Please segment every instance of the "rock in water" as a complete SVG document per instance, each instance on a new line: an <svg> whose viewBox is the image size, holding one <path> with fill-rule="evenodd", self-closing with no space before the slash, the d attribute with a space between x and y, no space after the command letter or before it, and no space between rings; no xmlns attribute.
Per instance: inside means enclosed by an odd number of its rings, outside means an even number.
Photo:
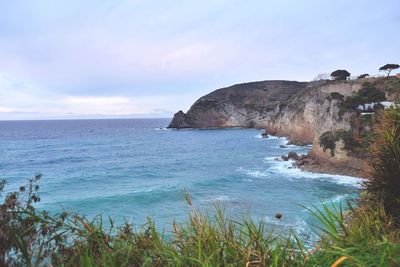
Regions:
<svg viewBox="0 0 400 267"><path fill-rule="evenodd" d="M169 126L171 128L186 128L190 127L185 121L185 113L181 110L176 113L175 113L173 118Z"/></svg>
<svg viewBox="0 0 400 267"><path fill-rule="evenodd" d="M262 138L268 138L269 136L267 132L265 131L261 133Z"/></svg>
<svg viewBox="0 0 400 267"><path fill-rule="evenodd" d="M292 151L289 152L287 157L290 159L297 160L299 159L299 157L296 152Z"/></svg>

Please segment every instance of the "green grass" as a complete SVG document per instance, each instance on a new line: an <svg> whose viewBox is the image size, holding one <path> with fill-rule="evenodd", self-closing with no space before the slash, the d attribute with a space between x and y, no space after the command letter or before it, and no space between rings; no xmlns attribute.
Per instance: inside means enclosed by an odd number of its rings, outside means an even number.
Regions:
<svg viewBox="0 0 400 267"><path fill-rule="evenodd" d="M105 227L105 219L100 216L92 220L76 215L63 213L52 216L34 209L32 200L38 197L37 179L31 179L28 191L11 193L4 197L4 202L0 207L1 212L0 237L9 243L1 243L3 265L18 266L45 266L51 264L55 266L329 266L342 257L347 256L340 266L400 266L400 232L393 220L385 211L382 204L361 203L357 209L348 204L344 207L324 204L319 208L307 209L318 221L314 228L320 235L311 251L292 230L287 234L279 234L269 227L262 221L257 222L246 219L237 220L226 217L223 207L217 207L210 213L200 212L193 208L190 196L185 193L185 198L191 210L185 223L173 223L172 231L166 234L157 230L153 220L149 218L147 223L138 229L127 223L117 226L111 218L107 218L107 227Z"/></svg>

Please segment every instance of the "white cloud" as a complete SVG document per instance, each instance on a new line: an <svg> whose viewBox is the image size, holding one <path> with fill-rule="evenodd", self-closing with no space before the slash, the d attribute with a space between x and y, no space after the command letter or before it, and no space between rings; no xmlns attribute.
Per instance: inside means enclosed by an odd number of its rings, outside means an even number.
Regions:
<svg viewBox="0 0 400 267"><path fill-rule="evenodd" d="M55 118L69 117L73 116L78 117L132 117L148 115L154 117L169 117L175 112L177 103L190 103L195 99L190 95L177 95L173 94L163 95L153 95L136 97L118 96L103 96L89 95L85 96L75 95L67 95L49 91L32 84L25 82L18 82L15 78L1 72L0 77L0 119L32 119Z"/></svg>

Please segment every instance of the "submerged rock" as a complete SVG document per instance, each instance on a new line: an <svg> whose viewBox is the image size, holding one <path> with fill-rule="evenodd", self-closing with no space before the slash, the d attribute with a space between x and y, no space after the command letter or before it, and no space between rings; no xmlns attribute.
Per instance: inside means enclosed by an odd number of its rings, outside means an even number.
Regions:
<svg viewBox="0 0 400 267"><path fill-rule="evenodd" d="M287 157L290 159L297 160L299 159L299 157L296 152L292 151L289 152Z"/></svg>
<svg viewBox="0 0 400 267"><path fill-rule="evenodd" d="M261 137L264 138L268 138L269 136L267 132L265 131L261 133Z"/></svg>

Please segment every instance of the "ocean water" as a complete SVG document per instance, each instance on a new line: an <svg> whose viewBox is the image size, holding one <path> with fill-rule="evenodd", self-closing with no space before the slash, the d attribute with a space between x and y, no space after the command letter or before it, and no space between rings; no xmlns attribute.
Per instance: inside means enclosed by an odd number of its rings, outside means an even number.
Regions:
<svg viewBox="0 0 400 267"><path fill-rule="evenodd" d="M186 219L188 209L183 197L184 190L189 192L196 208L210 211L215 204L225 206L229 216L262 219L274 226L296 229L300 232L308 232L312 219L302 206L310 207L323 202L339 202L355 196L359 189L359 178L309 173L293 168L290 162L281 161L280 156L294 150L299 154L307 153L309 147L289 146L283 149L278 146L287 142L285 138L271 137L267 139L260 138L260 131L255 129L198 130L175 130L165 129L170 119L116 119L110 120L17 121L0 121L0 179L6 179L8 190L14 190L26 183L28 178L39 172L43 174L41 182L41 201L37 207L53 212L74 211L91 218L97 215L112 216L118 223L127 220L138 226L144 223L147 217L153 217L159 226L168 228L174 220L181 221ZM278 221L273 216L278 212L284 216Z"/></svg>

